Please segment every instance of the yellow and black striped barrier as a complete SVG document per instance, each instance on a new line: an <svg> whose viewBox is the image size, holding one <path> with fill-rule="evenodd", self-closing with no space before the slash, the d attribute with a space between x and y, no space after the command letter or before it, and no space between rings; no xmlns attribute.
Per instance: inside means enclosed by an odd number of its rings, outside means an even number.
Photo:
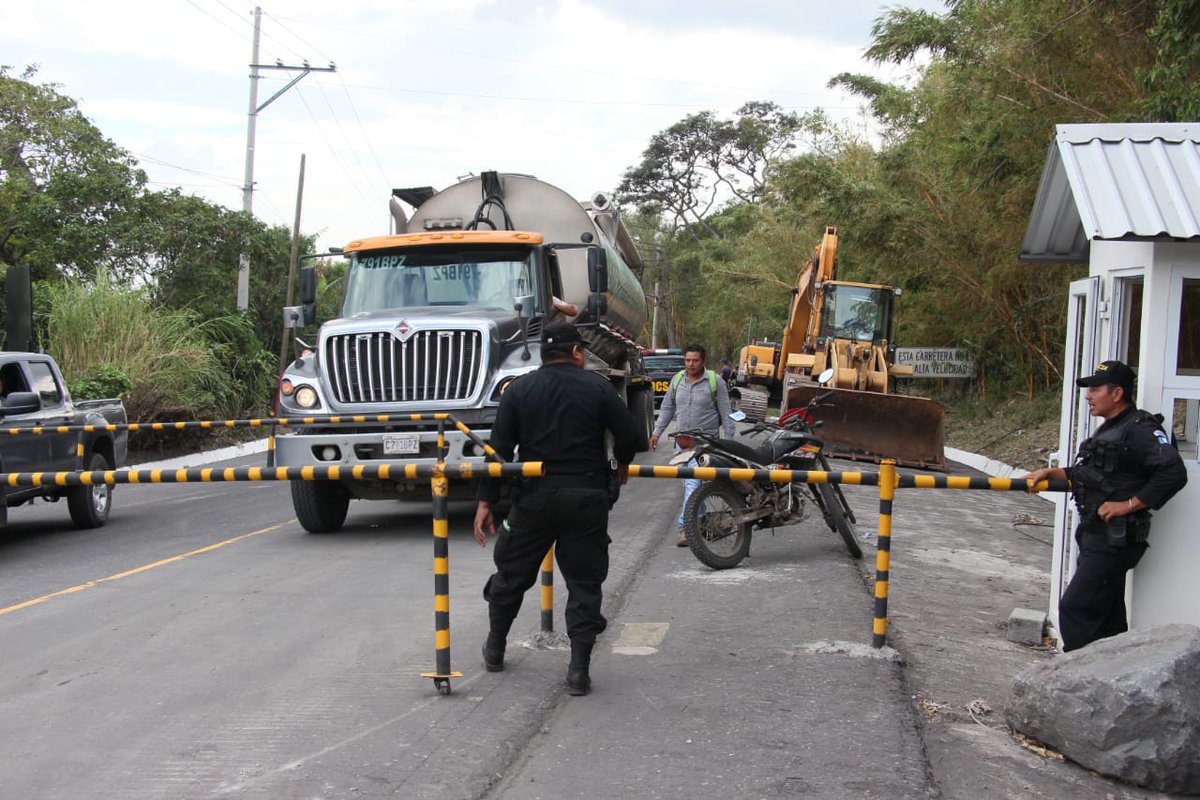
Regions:
<svg viewBox="0 0 1200 800"><path fill-rule="evenodd" d="M449 548L448 543L448 481L444 474L439 473L431 478L431 490L433 507L435 620L435 671L421 674L432 679L438 692L447 696L451 692L450 677L461 677L462 673L451 670L450 645ZM444 426L439 425L438 438L438 462L444 463Z"/></svg>
<svg viewBox="0 0 1200 800"><path fill-rule="evenodd" d="M541 629L544 632L553 632L554 573L554 549L552 545L543 560L540 570Z"/></svg>
<svg viewBox="0 0 1200 800"><path fill-rule="evenodd" d="M734 468L645 465L630 464L629 471L630 477L714 480L745 481L767 481L789 483L821 483L863 485L875 485L878 481L878 473L854 471L850 472L836 471Z"/></svg>
<svg viewBox="0 0 1200 800"><path fill-rule="evenodd" d="M452 478L468 479L485 475L493 477L536 477L542 475L542 462L526 462L446 465L398 463L391 464L344 466L190 468L172 469L147 469L125 468L112 470L16 473L0 473L0 484L13 487L24 486L55 486L216 482L316 480L431 479L437 475Z"/></svg>
<svg viewBox="0 0 1200 800"><path fill-rule="evenodd" d="M422 675L433 678L440 693L449 694L449 678L462 675L450 669L447 480L453 478L539 476L544 473L542 462L446 464L445 423L449 422L483 449L492 460L498 457L493 449L450 413L397 415L367 415L153 423L127 423L123 425L82 425L0 429L3 434L110 430L172 430L199 428L278 426L355 425L404 421L438 421L438 464L393 463L380 465L281 467L193 468L172 470L123 468L115 470L63 472L0 473L0 486L65 486L106 484L318 480L430 479L433 498L436 670ZM909 473L897 474L894 460L884 459L878 472L724 468L691 466L629 465L630 477L651 478L873 485L880 487L872 645L878 649L886 645L892 522L896 489L948 489L1006 491L1031 491L1027 479ZM553 631L553 547L541 566L542 630ZM1070 491L1069 481L1044 481L1035 488L1039 491Z"/></svg>
<svg viewBox="0 0 1200 800"><path fill-rule="evenodd" d="M895 460L885 459L880 463L879 482L879 519L877 535L875 591L872 645L876 648L881 648L886 644L887 622L887 604L890 575L891 522L895 490L897 483Z"/></svg>

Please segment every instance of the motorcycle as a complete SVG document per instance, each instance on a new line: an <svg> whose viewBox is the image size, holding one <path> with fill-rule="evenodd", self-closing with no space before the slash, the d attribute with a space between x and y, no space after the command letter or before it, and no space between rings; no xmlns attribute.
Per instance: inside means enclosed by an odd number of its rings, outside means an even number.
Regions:
<svg viewBox="0 0 1200 800"><path fill-rule="evenodd" d="M861 558L854 514L837 484L816 483L812 484L779 483L766 480L736 481L720 479L702 483L690 496L684 510L684 525L690 549L699 561L716 570L736 567L748 554L753 528L780 527L805 521L809 514L808 499L821 513L827 526L841 537L851 557ZM698 466L731 468L812 470L831 471L823 452L824 442L813 433L822 424L811 413L833 394L831 389L817 394L803 407L787 411L776 423L758 423L743 432L770 434L758 447L699 431L682 431L673 435L682 451L671 460L671 464L687 464L694 460ZM833 374L829 369L818 380L825 384Z"/></svg>

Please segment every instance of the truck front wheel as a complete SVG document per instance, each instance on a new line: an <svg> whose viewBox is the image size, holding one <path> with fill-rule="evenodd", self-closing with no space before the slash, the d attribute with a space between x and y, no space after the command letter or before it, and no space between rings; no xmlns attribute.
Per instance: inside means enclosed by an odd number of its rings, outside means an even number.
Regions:
<svg viewBox="0 0 1200 800"><path fill-rule="evenodd" d="M73 523L78 529L93 529L103 526L107 521L111 507L112 497L112 487L103 483L74 486L67 491L68 509ZM86 471L108 470L110 466L103 455L93 451L89 456L85 467Z"/></svg>
<svg viewBox="0 0 1200 800"><path fill-rule="evenodd" d="M321 480L294 480L290 483L294 509L300 523L305 530L311 533L332 533L340 530L346 518L351 497L349 491L337 481Z"/></svg>

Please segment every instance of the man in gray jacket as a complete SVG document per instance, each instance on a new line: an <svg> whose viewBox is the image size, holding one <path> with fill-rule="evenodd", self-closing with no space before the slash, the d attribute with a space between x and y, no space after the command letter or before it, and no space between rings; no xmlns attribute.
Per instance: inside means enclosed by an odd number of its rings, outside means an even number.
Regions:
<svg viewBox="0 0 1200 800"><path fill-rule="evenodd" d="M657 448L659 438L673 420L677 422L677 431L700 430L713 434L723 431L726 438L733 438L735 434L727 385L714 371L705 369L706 349L698 344L691 344L684 351L684 369L671 380L670 387L663 399L653 434L649 442L652 450ZM687 546L683 510L691 494L701 484L699 479L685 479L682 505L677 518L679 547ZM696 462L690 461L688 466L694 466Z"/></svg>

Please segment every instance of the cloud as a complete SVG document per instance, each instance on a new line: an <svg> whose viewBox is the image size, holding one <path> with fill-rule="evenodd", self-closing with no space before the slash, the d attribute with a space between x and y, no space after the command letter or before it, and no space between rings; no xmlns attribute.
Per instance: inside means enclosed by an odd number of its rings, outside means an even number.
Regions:
<svg viewBox="0 0 1200 800"><path fill-rule="evenodd" d="M689 114L708 108L727 115L747 100L771 100L790 110L826 109L835 116L855 116L859 103L824 86L838 71L888 73L861 60L871 21L883 8L854 0L818 15L811 4L771 1L660 3L629 0L458 0L431 2L368 0L292 0L263 8L260 63L337 65L337 73L311 73L257 114L254 211L269 224L292 226L300 154L307 155L302 229L321 232L320 245L340 245L354 237L387 232L387 199L395 186L446 186L463 174L489 169L533 173L581 198L616 185L625 169L637 163L651 136ZM240 209L245 153L253 4L244 0L124 1L118 14L109 3L50 0L38 5L0 4L0 48L13 66L41 63L39 79L58 82L105 135L145 159L142 165L157 184L179 185L223 205ZM298 73L270 70L259 83L260 104Z"/></svg>

